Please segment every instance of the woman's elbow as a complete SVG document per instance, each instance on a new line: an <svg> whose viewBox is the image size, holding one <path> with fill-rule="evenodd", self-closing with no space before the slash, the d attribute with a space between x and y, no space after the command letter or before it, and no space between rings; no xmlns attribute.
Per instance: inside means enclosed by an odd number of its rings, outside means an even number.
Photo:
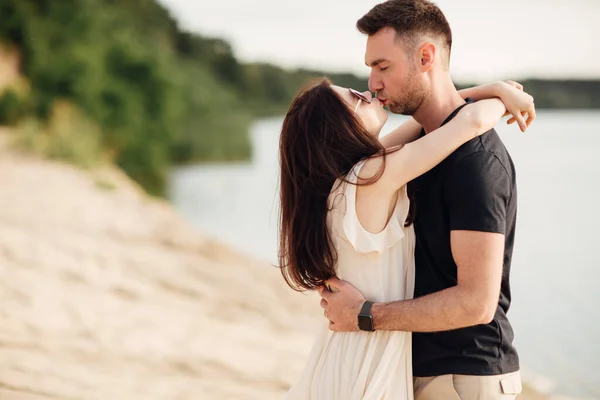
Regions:
<svg viewBox="0 0 600 400"><path fill-rule="evenodd" d="M485 124L484 115L480 109L476 108L467 108L470 106L466 106L458 115L456 119L462 121L466 130L470 132L473 137L477 136L479 133L483 132Z"/></svg>

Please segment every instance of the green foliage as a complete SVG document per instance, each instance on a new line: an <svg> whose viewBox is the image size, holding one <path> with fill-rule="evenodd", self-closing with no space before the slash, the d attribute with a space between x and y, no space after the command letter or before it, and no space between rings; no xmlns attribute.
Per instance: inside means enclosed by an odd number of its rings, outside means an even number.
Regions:
<svg viewBox="0 0 600 400"><path fill-rule="evenodd" d="M23 101L16 91L11 89L7 89L0 96L0 125L14 125L20 120L24 113L24 106Z"/></svg>
<svg viewBox="0 0 600 400"><path fill-rule="evenodd" d="M96 124L67 102L56 102L52 111L52 118L45 123L33 118L24 119L17 125L15 145L19 148L47 158L66 161L83 168L92 168L98 166L107 161L102 142L102 135Z"/></svg>
<svg viewBox="0 0 600 400"><path fill-rule="evenodd" d="M243 79L243 71L226 43L181 32L168 12L153 0L81 0L77 1L1 0L0 5L0 40L18 48L23 60L22 71L31 86L26 101L21 101L14 92L7 92L0 99L0 122L14 125L23 117L29 121L25 142L40 142L34 147L44 154L73 161L79 151L65 146L63 129L55 128L50 136L43 127L53 120L57 102L68 101L81 111L76 114L85 118L95 127L79 124L82 132L69 132L68 137L76 143L86 143L99 132L100 151L112 159L151 193L162 194L170 166L174 163L210 160L243 159L249 156L250 148L247 130L251 113L241 110L240 95L236 87ZM38 132L32 131L32 120L37 121ZM185 38L190 42L186 53Z"/></svg>

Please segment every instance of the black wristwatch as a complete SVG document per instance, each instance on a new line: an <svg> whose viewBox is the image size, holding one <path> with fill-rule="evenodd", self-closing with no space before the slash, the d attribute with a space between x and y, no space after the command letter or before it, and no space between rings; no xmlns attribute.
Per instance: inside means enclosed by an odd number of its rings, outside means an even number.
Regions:
<svg viewBox="0 0 600 400"><path fill-rule="evenodd" d="M374 302L369 301L365 301L363 304L361 309L358 315L358 326L361 331L367 331L371 332L375 331L373 322L373 318L371 314L371 308Z"/></svg>

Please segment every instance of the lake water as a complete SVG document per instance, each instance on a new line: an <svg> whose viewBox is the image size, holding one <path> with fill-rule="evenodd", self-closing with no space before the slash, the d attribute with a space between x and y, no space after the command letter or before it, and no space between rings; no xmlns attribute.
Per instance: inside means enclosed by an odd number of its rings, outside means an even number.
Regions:
<svg viewBox="0 0 600 400"><path fill-rule="evenodd" d="M524 377L541 389L572 396L600 399L600 212L600 113L584 111L540 111L537 119L527 133L523 134L513 125L500 124L497 128L512 156L517 169L519 196L517 231L511 279L513 291L513 302L509 315L516 334L515 343L520 353ZM258 121L251 130L254 152L253 159L250 163L194 166L178 169L171 176L170 199L183 215L200 230L233 245L252 256L275 262L277 246L277 149L281 118ZM383 131L388 132L405 119L401 116L391 116Z"/></svg>

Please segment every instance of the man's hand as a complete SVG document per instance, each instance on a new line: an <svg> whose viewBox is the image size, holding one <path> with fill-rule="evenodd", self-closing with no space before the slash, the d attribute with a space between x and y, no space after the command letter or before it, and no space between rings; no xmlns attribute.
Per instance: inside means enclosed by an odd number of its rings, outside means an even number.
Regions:
<svg viewBox="0 0 600 400"><path fill-rule="evenodd" d="M365 299L361 292L347 282L334 278L332 278L325 282L327 287L322 287L318 289L319 293L322 298L320 305L324 310L325 317L329 319L329 329L336 332L347 332L358 331L358 315ZM328 286L331 290L327 289Z"/></svg>

